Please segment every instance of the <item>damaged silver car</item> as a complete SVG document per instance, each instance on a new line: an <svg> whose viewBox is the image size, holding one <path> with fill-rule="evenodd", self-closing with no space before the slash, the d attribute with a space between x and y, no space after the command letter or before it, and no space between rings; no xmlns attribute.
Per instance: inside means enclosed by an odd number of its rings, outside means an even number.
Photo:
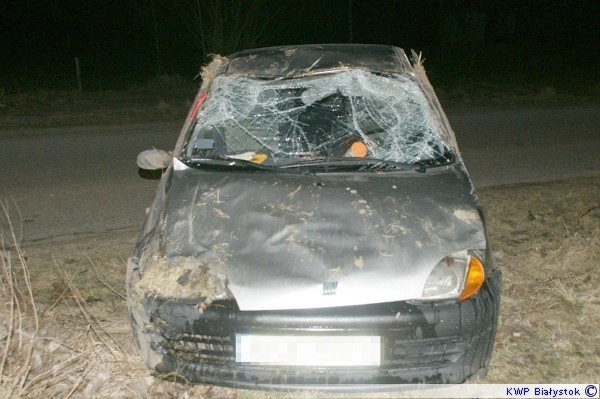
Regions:
<svg viewBox="0 0 600 399"><path fill-rule="evenodd" d="M309 45L246 50L227 57L216 56L203 70L202 85L172 154L150 151L138 156L139 167L165 170L132 257L128 262L127 286L131 320L138 352L151 369L193 382L248 388L287 388L366 389L405 383L458 383L485 376L491 356L499 312L501 273L494 267L481 208L460 155L454 135L425 74L420 57L413 53L412 61L399 47L370 45Z"/></svg>

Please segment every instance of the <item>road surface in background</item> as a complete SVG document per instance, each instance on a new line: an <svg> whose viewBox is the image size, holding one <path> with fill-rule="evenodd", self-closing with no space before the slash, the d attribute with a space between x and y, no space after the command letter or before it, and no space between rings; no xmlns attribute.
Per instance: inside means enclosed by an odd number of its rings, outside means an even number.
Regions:
<svg viewBox="0 0 600 399"><path fill-rule="evenodd" d="M103 232L126 229L137 230L141 227L146 209L151 203L158 181L140 179L135 161L139 152L153 147L168 150L174 147L182 123L156 123L120 126L87 126L55 128L0 130L0 199L9 203L12 219L15 225L22 225L24 241L28 241L60 236ZM448 116L457 138L461 152L475 186L481 187L524 182L549 181L600 172L600 106L507 110L469 110L450 112Z"/></svg>

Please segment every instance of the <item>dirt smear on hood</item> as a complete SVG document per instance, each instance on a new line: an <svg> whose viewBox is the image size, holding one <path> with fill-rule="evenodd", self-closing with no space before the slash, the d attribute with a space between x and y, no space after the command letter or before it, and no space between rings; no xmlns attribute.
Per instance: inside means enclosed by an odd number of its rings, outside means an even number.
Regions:
<svg viewBox="0 0 600 399"><path fill-rule="evenodd" d="M4 273L0 276L0 362L4 358L0 378L0 396L25 397L132 397L223 398L299 397L297 394L258 392L202 386L192 386L157 379L143 364L135 352L128 321L124 287L126 263L136 240L136 232L123 232L15 245L10 242L10 236L3 231L2 264ZM485 211L496 264L504 274L500 322L490 369L486 383L566 383L600 381L600 278L597 271L600 260L600 180L597 175L558 182L504 186L481 189L479 193ZM14 300L6 270L12 270L12 287L18 287L23 295L30 283L33 301L23 301L17 313L10 305ZM320 396L314 393L302 393L300 397ZM21 372L26 365L28 373Z"/></svg>

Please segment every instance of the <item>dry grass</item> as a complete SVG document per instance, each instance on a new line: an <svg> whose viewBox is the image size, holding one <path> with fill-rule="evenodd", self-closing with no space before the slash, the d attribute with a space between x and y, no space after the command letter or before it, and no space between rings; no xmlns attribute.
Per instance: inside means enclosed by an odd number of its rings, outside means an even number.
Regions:
<svg viewBox="0 0 600 399"><path fill-rule="evenodd" d="M1 201L0 206L7 228L0 233L0 297L2 305L0 309L0 398L44 398L48 397L75 398L105 397L116 398L133 398L164 397L168 392L170 397L200 397L189 392L210 392L208 388L186 388L177 384L155 379L141 362L130 346L124 349L122 335L130 336L128 325L99 317L85 299L81 291L74 283L72 278L58 262L54 261L54 272L64 282L64 289L51 306L38 306L25 254L18 240L10 220L7 203ZM123 300L122 294L98 275L98 281ZM68 310L68 317L55 311L60 305ZM95 272L100 274L91 258L90 263Z"/></svg>
<svg viewBox="0 0 600 399"><path fill-rule="evenodd" d="M2 359L0 365L0 394L4 397L75 397L83 393L99 393L102 384L98 382L98 376L106 375L107 367L111 374L123 374L123 368L128 366L126 354L88 311L87 305L62 269L57 270L63 275L69 289L68 297L76 304L86 327L82 329L76 326L65 334L59 334L58 328L49 320L40 318L24 253L21 248L9 216L7 203L2 202L1 208L8 225L8 231L3 231L0 242L2 278L0 294L6 305L0 308L2 325Z"/></svg>
<svg viewBox="0 0 600 399"><path fill-rule="evenodd" d="M496 263L504 272L504 282L500 325L491 369L487 383L526 383L537 382L570 383L600 380L600 280L598 274L600 259L600 186L597 177L540 185L512 186L483 190L482 199L488 211L492 243L496 252Z"/></svg>
<svg viewBox="0 0 600 399"><path fill-rule="evenodd" d="M534 247L520 256L507 256L500 262L505 274L505 282L501 321L489 382L507 382L523 383L538 382L569 383L600 380L600 290L597 279L597 268L600 263L600 231L592 237L577 233L565 238L563 242L541 254L539 249Z"/></svg>
<svg viewBox="0 0 600 399"><path fill-rule="evenodd" d="M7 204L1 203L5 221L1 237L0 318L0 397L68 397L77 398L100 397L144 398L148 397L197 398L250 398L395 397L399 394L353 395L337 395L313 392L265 392L183 385L156 379L141 362L134 350L124 297L125 260L135 241L135 231L83 237L77 240L20 245L18 229L14 231L8 215ZM489 188L479 191L486 211L497 264L503 271L504 281L500 325L487 383L581 383L600 380L600 280L597 269L600 262L600 179L595 176L562 182Z"/></svg>
<svg viewBox="0 0 600 399"><path fill-rule="evenodd" d="M32 360L34 348L34 341L27 338L25 331L29 330L32 336L36 336L39 330L39 321L28 271L21 251L11 252L5 250L4 241L4 233L0 236L1 248L1 254L0 258L2 270L1 290L2 296L5 300L6 306L0 310L3 316L0 320L0 337L3 343L3 349L0 362L0 386L6 391L1 393L6 397L11 397L15 393L25 392L31 387L27 383L32 370ZM9 222L10 229L7 233L13 242L17 241L15 232ZM0 205L3 212L7 214L7 206L3 201ZM21 362L17 365L13 364L17 354Z"/></svg>

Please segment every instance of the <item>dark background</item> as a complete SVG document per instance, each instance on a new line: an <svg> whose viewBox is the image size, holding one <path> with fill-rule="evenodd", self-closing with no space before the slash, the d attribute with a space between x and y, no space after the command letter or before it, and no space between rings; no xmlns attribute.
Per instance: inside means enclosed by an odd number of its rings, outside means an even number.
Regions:
<svg viewBox="0 0 600 399"><path fill-rule="evenodd" d="M160 75L179 75L186 79L194 79L209 52L229 53L237 45L213 46L198 39L215 28L209 11L221 6L223 21L233 15L248 17L249 25L263 30L260 35L247 34L245 42L237 47L310 43L343 42L391 44L423 52L432 83L459 83L464 80L507 81L518 84L553 85L573 92L598 82L600 1L518 0L493 1L489 0L411 0L401 1L367 0L264 0L260 1L152 0L27 0L0 2L0 88L8 92L39 88L76 88L75 57L79 59L85 91L126 88ZM202 24L194 21L191 10L198 5L204 19ZM221 22L224 36L233 23Z"/></svg>

